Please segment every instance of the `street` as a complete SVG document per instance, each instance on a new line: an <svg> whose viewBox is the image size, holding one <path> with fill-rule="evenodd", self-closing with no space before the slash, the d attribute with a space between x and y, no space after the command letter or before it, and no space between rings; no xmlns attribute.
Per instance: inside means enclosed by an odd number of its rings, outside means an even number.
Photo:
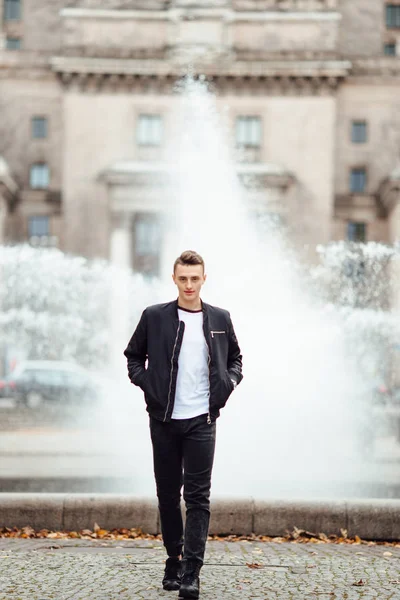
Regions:
<svg viewBox="0 0 400 600"><path fill-rule="evenodd" d="M205 565L201 574L201 600L275 600L298 600L325 598L341 600L370 599L400 599L400 547L386 546L281 543L252 541L231 542L211 540L208 544ZM165 556L161 542L157 540L108 541L44 539L40 540L0 539L0 559L2 567L0 578L0 600L95 600L132 599L154 600L179 597L176 592L163 592L161 585Z"/></svg>

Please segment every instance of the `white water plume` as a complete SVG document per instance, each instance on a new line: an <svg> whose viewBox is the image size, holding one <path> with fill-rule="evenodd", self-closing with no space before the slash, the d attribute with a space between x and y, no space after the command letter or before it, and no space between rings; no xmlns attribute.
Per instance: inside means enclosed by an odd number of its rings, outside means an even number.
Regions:
<svg viewBox="0 0 400 600"><path fill-rule="evenodd" d="M366 474L359 453L366 425L362 402L365 385L353 359L343 314L317 294L282 233L275 227L261 227L249 209L249 200L237 172L216 106L216 101L203 83L188 79L181 94L176 119L177 136L173 151L179 166L175 180L179 206L174 248L171 254L176 256L184 248L193 248L205 257L208 279L203 289L204 300L230 309L243 353L244 379L229 401L219 422L219 439L213 490L217 493L248 495L283 495L296 496L345 494L349 484L373 476L370 465ZM378 262L382 251L378 248L373 254Z"/></svg>

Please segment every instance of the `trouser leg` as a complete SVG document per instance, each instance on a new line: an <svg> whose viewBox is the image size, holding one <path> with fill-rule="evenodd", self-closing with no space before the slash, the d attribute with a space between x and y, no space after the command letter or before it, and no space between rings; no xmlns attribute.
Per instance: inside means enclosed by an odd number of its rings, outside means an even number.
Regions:
<svg viewBox="0 0 400 600"><path fill-rule="evenodd" d="M216 436L216 423L208 424L206 415L190 419L183 441L184 487L184 498L186 505L186 521L184 541L184 557L185 563L194 563L201 566L203 563L206 543L208 534L210 514L210 495L211 479L214 456Z"/></svg>
<svg viewBox="0 0 400 600"><path fill-rule="evenodd" d="M180 503L183 480L182 445L181 439L172 423L163 423L150 417L150 427L153 450L154 472L155 476L163 542L169 556L178 556L182 554L183 538L183 523Z"/></svg>

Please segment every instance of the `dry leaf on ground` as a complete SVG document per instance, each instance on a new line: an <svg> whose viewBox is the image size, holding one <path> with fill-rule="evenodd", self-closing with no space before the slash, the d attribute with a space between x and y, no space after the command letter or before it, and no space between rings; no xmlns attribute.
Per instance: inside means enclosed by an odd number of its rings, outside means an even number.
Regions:
<svg viewBox="0 0 400 600"><path fill-rule="evenodd" d="M78 531L51 531L46 529L36 530L29 526L22 528L0 527L0 538L69 539L79 539L94 540L98 539L111 541L135 539L156 540L162 540L161 535L144 534L140 528L124 528L109 530L102 529L96 522L93 530L85 529ZM350 544L372 546L396 547L400 549L400 542L365 541L358 536L348 539L346 530L341 530L341 536L309 532L296 527L292 532L283 537L273 537L262 535L237 536L233 535L223 536L209 536L208 540L212 541L235 542L262 542L308 544ZM391 556L392 552L384 552L383 556Z"/></svg>

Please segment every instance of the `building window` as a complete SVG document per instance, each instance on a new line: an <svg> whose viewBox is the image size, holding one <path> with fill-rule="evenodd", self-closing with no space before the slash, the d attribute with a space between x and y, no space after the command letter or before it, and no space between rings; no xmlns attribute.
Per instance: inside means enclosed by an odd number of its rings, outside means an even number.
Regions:
<svg viewBox="0 0 400 600"><path fill-rule="evenodd" d="M236 120L236 146L256 147L260 147L262 135L262 125L260 117L252 116L239 116Z"/></svg>
<svg viewBox="0 0 400 600"><path fill-rule="evenodd" d="M20 20L21 16L21 0L4 0L4 21Z"/></svg>
<svg viewBox="0 0 400 600"><path fill-rule="evenodd" d="M386 24L388 28L400 28L400 5L396 4L388 4L386 7Z"/></svg>
<svg viewBox="0 0 400 600"><path fill-rule="evenodd" d="M352 168L350 175L350 189L351 193L364 193L366 189L367 177L366 170L363 166L359 168Z"/></svg>
<svg viewBox="0 0 400 600"><path fill-rule="evenodd" d="M21 40L20 38L8 37L6 39L6 49L11 50L17 50L21 49Z"/></svg>
<svg viewBox="0 0 400 600"><path fill-rule="evenodd" d="M394 43L388 43L384 45L384 54L387 56L396 56L397 53L396 48L396 44Z"/></svg>
<svg viewBox="0 0 400 600"><path fill-rule="evenodd" d="M160 262L161 240L161 225L160 220L157 214L147 213L137 214L134 223L134 231L133 239L134 247L133 251L134 259L134 270L150 276L156 276L159 274Z"/></svg>
<svg viewBox="0 0 400 600"><path fill-rule="evenodd" d="M162 144L163 132L163 124L162 117L158 115L141 114L138 118L137 129L137 143L141 146L159 146Z"/></svg>
<svg viewBox="0 0 400 600"><path fill-rule="evenodd" d="M32 126L32 138L37 139L42 139L47 138L48 132L48 122L47 118L43 117L36 116L33 117L31 122Z"/></svg>
<svg viewBox="0 0 400 600"><path fill-rule="evenodd" d="M360 144L367 142L367 125L366 121L353 121L352 123L351 138L353 143Z"/></svg>
<svg viewBox="0 0 400 600"><path fill-rule="evenodd" d="M41 237L49 235L49 216L31 216L28 221L28 233L29 237Z"/></svg>
<svg viewBox="0 0 400 600"><path fill-rule="evenodd" d="M347 237L348 241L355 242L365 242L367 237L367 227L366 223L358 222L349 222L347 229Z"/></svg>
<svg viewBox="0 0 400 600"><path fill-rule="evenodd" d="M44 163L36 163L31 166L30 175L30 187L34 189L44 189L48 188L50 179L50 174L48 165Z"/></svg>

